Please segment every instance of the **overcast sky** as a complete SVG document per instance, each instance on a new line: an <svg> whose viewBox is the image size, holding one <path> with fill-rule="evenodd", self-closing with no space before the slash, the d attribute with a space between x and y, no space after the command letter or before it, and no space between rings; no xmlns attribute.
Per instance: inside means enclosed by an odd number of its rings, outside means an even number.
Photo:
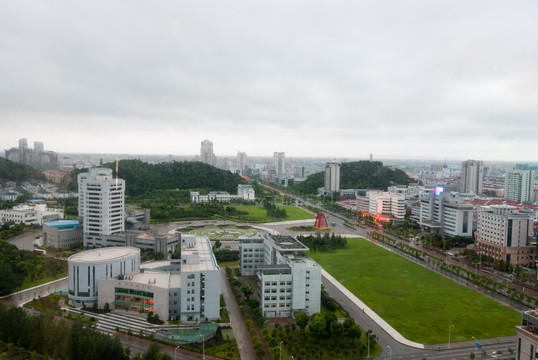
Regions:
<svg viewBox="0 0 538 360"><path fill-rule="evenodd" d="M182 1L46 1L5 0L0 3L0 150L18 146L18 138L44 142L45 150L64 152L199 155L201 140L211 139L217 156L234 155L241 150L252 156L272 156L273 151L285 152L287 157L305 156L351 158L413 158L536 161L538 146L538 1L528 1L411 1L348 0L306 1Z"/></svg>

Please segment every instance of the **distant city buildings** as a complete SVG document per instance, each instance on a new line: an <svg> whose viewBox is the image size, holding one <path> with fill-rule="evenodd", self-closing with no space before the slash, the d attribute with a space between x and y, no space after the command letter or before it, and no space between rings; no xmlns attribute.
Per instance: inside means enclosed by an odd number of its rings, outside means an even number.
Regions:
<svg viewBox="0 0 538 360"><path fill-rule="evenodd" d="M325 167L324 186L326 191L337 193L340 191L340 164L337 162L328 162Z"/></svg>
<svg viewBox="0 0 538 360"><path fill-rule="evenodd" d="M463 193L467 193L482 194L483 184L483 178L484 166L482 161L468 160L462 163L461 185L460 190Z"/></svg>
<svg viewBox="0 0 538 360"><path fill-rule="evenodd" d="M273 165L275 169L276 175L283 175L286 173L285 154L284 152L274 152L273 155Z"/></svg>
<svg viewBox="0 0 538 360"><path fill-rule="evenodd" d="M201 142L200 159L200 161L206 164L214 166L215 164L215 155L213 151L213 143L210 141L206 139Z"/></svg>
<svg viewBox="0 0 538 360"><path fill-rule="evenodd" d="M505 176L505 184L504 197L508 200L519 202L534 202L534 170L528 170L514 169L508 171Z"/></svg>
<svg viewBox="0 0 538 360"><path fill-rule="evenodd" d="M44 146L42 142L34 142L34 149L30 149L26 138L24 138L19 140L19 144L18 148L12 148L5 151L5 158L9 160L31 166L41 170L52 169L58 168L58 153L44 150Z"/></svg>
<svg viewBox="0 0 538 360"><path fill-rule="evenodd" d="M272 235L267 233L262 233L254 238L240 238L239 248L240 252L240 271L243 276L257 276L259 285L260 307L264 317L289 317L300 311L310 315L321 311L321 267L304 253L310 249L291 236Z"/></svg>
<svg viewBox="0 0 538 360"><path fill-rule="evenodd" d="M533 238L533 221L536 215L535 211L523 209L519 210L516 207L507 205L493 205L476 208L478 212L477 223L477 229L475 233L475 244L479 253L484 255L493 257L496 260L502 260L510 263L516 266L534 266L536 253L536 242Z"/></svg>

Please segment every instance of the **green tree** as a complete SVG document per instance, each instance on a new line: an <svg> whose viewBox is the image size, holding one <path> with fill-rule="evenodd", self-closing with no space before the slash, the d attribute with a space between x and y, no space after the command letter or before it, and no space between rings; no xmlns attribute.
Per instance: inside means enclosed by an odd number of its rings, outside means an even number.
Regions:
<svg viewBox="0 0 538 360"><path fill-rule="evenodd" d="M321 336L325 335L326 331L326 326L327 328L325 317L319 313L315 313L310 317L309 328L310 330L314 335Z"/></svg>
<svg viewBox="0 0 538 360"><path fill-rule="evenodd" d="M307 314L303 312L297 312L295 315L295 322L298 327L303 331L304 331L309 322L309 318Z"/></svg>
<svg viewBox="0 0 538 360"><path fill-rule="evenodd" d="M249 285L244 285L246 286L242 286L241 289L244 295L248 302L249 298L250 300L250 295L252 295L253 291L252 287Z"/></svg>

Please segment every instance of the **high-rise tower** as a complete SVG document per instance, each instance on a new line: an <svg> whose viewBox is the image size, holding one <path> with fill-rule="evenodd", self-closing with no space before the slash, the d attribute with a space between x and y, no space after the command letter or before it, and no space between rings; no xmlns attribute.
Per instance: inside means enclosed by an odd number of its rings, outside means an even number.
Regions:
<svg viewBox="0 0 538 360"><path fill-rule="evenodd" d="M468 160L462 163L462 174L461 178L460 191L463 193L468 193L481 194L483 185L483 162L474 160Z"/></svg>
<svg viewBox="0 0 538 360"><path fill-rule="evenodd" d="M88 237L107 235L124 232L125 227L124 222L125 203L124 205L125 180L112 177L112 169L103 168L90 169L88 173L82 173L78 175L79 199L79 219L83 226L84 243Z"/></svg>
<svg viewBox="0 0 538 360"><path fill-rule="evenodd" d="M201 142L200 159L200 161L206 164L210 165L214 165L215 163L215 156L213 150L213 143L210 141L206 139Z"/></svg>
<svg viewBox="0 0 538 360"><path fill-rule="evenodd" d="M326 191L336 192L340 191L340 164L336 162L327 162L325 169L325 178L324 187Z"/></svg>
<svg viewBox="0 0 538 360"><path fill-rule="evenodd" d="M285 153L283 152L274 152L273 157L273 165L275 166L276 172L277 175L281 175L285 174Z"/></svg>
<svg viewBox="0 0 538 360"><path fill-rule="evenodd" d="M242 152L238 151L237 156L237 170L239 171L240 175L244 175L245 170L247 165L247 154L244 152Z"/></svg>

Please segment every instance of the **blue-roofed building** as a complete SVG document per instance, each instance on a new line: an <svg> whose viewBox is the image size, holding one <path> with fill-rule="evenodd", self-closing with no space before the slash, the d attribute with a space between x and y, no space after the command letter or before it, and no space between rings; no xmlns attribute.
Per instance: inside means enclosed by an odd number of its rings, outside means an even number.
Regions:
<svg viewBox="0 0 538 360"><path fill-rule="evenodd" d="M51 246L57 248L71 248L83 243L83 238L82 227L78 220L71 220L67 219L65 220L44 221L43 226L43 242L44 246Z"/></svg>

